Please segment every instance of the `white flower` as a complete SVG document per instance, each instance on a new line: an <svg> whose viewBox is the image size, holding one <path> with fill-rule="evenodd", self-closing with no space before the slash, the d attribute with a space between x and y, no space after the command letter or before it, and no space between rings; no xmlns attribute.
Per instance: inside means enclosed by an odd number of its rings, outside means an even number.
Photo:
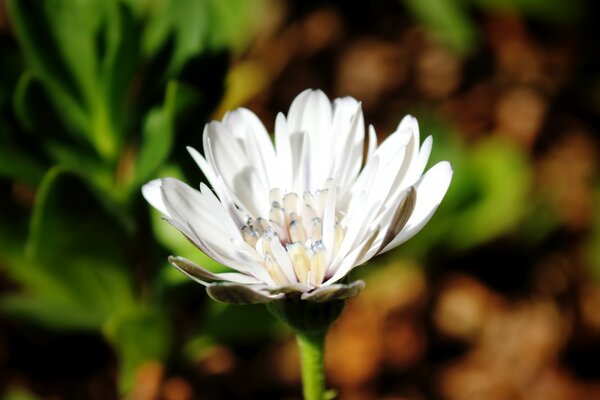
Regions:
<svg viewBox="0 0 600 400"><path fill-rule="evenodd" d="M450 184L453 170L448 162L440 162L423 174L432 147L432 137L427 137L421 145L416 118L408 116L401 121L396 131L379 145L373 127L369 125L367 142L361 104L351 97L335 99L332 103L322 91L306 90L295 98L286 117L280 113L276 117L274 146L265 128L255 114L244 108L226 114L222 122L212 122L206 125L203 136L204 157L193 148L187 148L215 191L202 183L199 191L171 177L152 181L142 188L147 201L164 214L166 220L211 258L231 268L233 272L215 274L181 257L170 257L170 262L193 279L206 286L209 294L217 300L235 303L268 302L296 292L303 300L324 301L356 295L365 284L360 281L347 285L340 282L352 269L408 240L426 224L440 203Z"/></svg>

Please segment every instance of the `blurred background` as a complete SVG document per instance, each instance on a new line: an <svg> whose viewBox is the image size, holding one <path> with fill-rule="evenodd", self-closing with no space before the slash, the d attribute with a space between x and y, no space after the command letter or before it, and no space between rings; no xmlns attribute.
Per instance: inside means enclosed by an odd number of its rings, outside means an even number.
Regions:
<svg viewBox="0 0 600 400"><path fill-rule="evenodd" d="M367 123L373 123L382 141L408 112L419 118L422 135L434 135L433 162L450 159L456 172L449 192L430 224L411 241L354 272L368 283L364 293L350 301L327 339L327 376L339 399L555 400L600 399L600 181L598 177L600 113L600 56L595 2L556 0L386 0L379 1L187 0L0 0L0 398L11 400L44 399L300 399L299 368L294 338L260 306L228 306L208 300L203 288L182 276L165 261L169 254L182 255L215 269L221 268L192 247L142 201L140 186L154 177L177 176L193 185L203 179L184 146L200 147L203 124L238 106L249 107L272 130L275 113L287 110L294 96L306 88L321 88L331 97L351 95L362 101Z"/></svg>

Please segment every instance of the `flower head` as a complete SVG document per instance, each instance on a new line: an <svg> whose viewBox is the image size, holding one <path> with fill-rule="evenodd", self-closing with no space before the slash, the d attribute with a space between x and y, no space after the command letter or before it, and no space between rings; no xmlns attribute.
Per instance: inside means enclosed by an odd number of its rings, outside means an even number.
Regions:
<svg viewBox="0 0 600 400"><path fill-rule="evenodd" d="M274 145L261 121L250 110L238 109L226 114L222 122L212 122L206 125L203 136L204 156L192 148L187 148L214 190L201 182L199 191L173 178L165 178L149 182L143 188L144 198L165 215L166 220L211 258L231 268L232 272L215 274L181 257L170 257L170 262L193 279L206 286L210 296L218 300L233 303L264 303L291 295L318 302L355 296L365 286L361 280L347 285L340 282L350 271L378 254L391 250L416 234L430 219L447 191L453 172L448 162L440 162L424 173L432 145L432 137L427 137L421 145L417 120L410 116L405 117L394 132L378 146L374 127L369 126L367 141L360 102L350 97L334 99L333 104L322 91L306 90L295 98L286 117L278 113L275 123Z"/></svg>

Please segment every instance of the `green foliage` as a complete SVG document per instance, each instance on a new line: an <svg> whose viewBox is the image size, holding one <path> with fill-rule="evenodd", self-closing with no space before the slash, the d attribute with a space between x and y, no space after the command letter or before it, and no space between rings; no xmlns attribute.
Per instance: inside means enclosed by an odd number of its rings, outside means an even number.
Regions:
<svg viewBox="0 0 600 400"><path fill-rule="evenodd" d="M189 76L189 71L217 53L241 51L255 21L260 4L234 0L217 1L141 0L9 0L7 12L19 46L1 46L0 113L0 266L21 289L0 297L0 311L17 320L55 330L89 330L102 332L121 358L120 387L126 392L140 363L150 360L164 361L172 347L170 323L162 290L146 292L145 288L162 288L173 284L163 267L168 253L159 246L178 251L184 238L154 241L145 228L149 223L147 213L136 212L141 203L140 187L174 161L173 144L182 137L185 118L192 114L205 117L219 99L223 76ZM226 58L216 59L224 71Z"/></svg>

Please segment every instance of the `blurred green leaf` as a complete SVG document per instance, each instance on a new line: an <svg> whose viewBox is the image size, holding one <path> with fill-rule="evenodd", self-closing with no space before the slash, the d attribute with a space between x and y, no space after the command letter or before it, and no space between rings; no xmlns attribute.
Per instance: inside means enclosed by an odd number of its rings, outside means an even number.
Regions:
<svg viewBox="0 0 600 400"><path fill-rule="evenodd" d="M170 64L167 69L169 75L174 75L188 59L202 52L204 45L204 37L206 36L207 22L208 15L206 11L206 2L202 2L191 0L182 0L178 1L168 1L162 2L163 10L160 14L153 14L158 17L150 21L158 25L158 29L148 31L155 32L155 36L148 36L149 40L145 43L147 49L152 52L156 52L160 46L164 45L166 40L170 39L173 40L173 53Z"/></svg>
<svg viewBox="0 0 600 400"><path fill-rule="evenodd" d="M21 150L6 143L3 143L0 138L0 176L10 177L17 181L25 183L34 187L40 182L44 174L45 169L41 163L37 160Z"/></svg>
<svg viewBox="0 0 600 400"><path fill-rule="evenodd" d="M7 313L16 318L24 320L31 323L42 325L47 328L59 330L76 329L83 329L96 330L103 322L106 315L89 310L74 302L72 298L55 298L53 293L45 289L40 295L33 295L28 293L3 296L0 301L0 309L3 313Z"/></svg>
<svg viewBox="0 0 600 400"><path fill-rule="evenodd" d="M3 395L2 399L5 400L36 400L40 398L32 394L24 389L20 388L9 388Z"/></svg>
<svg viewBox="0 0 600 400"><path fill-rule="evenodd" d="M208 46L212 49L227 47L237 51L245 47L255 27L256 22L261 20L264 15L264 8L268 5L262 0L249 2L245 0L208 0L207 5L211 16L208 20L209 28L208 30L211 34L208 39Z"/></svg>
<svg viewBox="0 0 600 400"><path fill-rule="evenodd" d="M454 226L460 227L460 234L452 235L451 242L457 247L464 248L488 241L515 228L522 219L529 208L530 200L531 173L529 164L522 150L515 145L493 138L482 142L473 149L469 166L471 170L469 174L473 177L477 186L477 192L473 202L463 210L456 214L456 218L453 222ZM458 170L456 175L461 174Z"/></svg>
<svg viewBox="0 0 600 400"><path fill-rule="evenodd" d="M53 99L56 104L57 109L62 110L67 123L76 133L83 134L90 123L84 104L84 96L61 54L61 45L57 40L56 36L52 29L44 4L49 6L51 2L39 2L32 0L8 1L8 10L23 52L34 75L39 78L46 84Z"/></svg>
<svg viewBox="0 0 600 400"><path fill-rule="evenodd" d="M250 37L249 33L262 14L261 10L265 3L261 0L250 2L243 0L207 0L203 1L187 0L161 0L145 3L138 0L128 1L147 20L143 41L143 50L146 58L150 58L166 47L171 47L172 54L167 69L167 76L173 76L177 74L186 62L207 50L216 50L224 48L239 50L245 45Z"/></svg>
<svg viewBox="0 0 600 400"><path fill-rule="evenodd" d="M247 343L268 338L278 331L282 325L274 318L264 305L249 305L239 306L210 301L208 304L208 313L201 328L202 335L207 335L222 343Z"/></svg>
<svg viewBox="0 0 600 400"><path fill-rule="evenodd" d="M434 37L454 50L459 53L467 53L473 49L478 39L475 27L464 3L460 1L436 0L404 0L404 2L417 21L421 23Z"/></svg>
<svg viewBox="0 0 600 400"><path fill-rule="evenodd" d="M42 2L24 0L10 2L10 16L15 25L18 38L33 75L42 81L67 127L91 144L101 157L110 162L115 162L125 138L122 134L123 124L122 110L128 89L138 61L137 39L137 26L127 8L119 1L57 0Z"/></svg>
<svg viewBox="0 0 600 400"><path fill-rule="evenodd" d="M12 257L11 275L29 290L32 300L17 303L15 299L7 299L5 307L16 312L29 313L28 317L43 323L48 322L48 315L52 316L54 325L63 327L77 325L83 328L102 323L108 316L117 311L133 307L135 303L132 291L129 268L122 245L127 242L124 233L105 213L78 178L59 168L53 168L47 174L39 188L35 203L26 250L22 257ZM26 267L27 272L14 270Z"/></svg>
<svg viewBox="0 0 600 400"><path fill-rule="evenodd" d="M116 348L120 359L120 388L122 392L128 392L131 388L136 371L144 362L153 361L164 361L169 353L171 342L171 332L170 325L163 311L159 309L149 309L141 308L122 313L118 313L108 320L103 329L105 335Z"/></svg>
<svg viewBox="0 0 600 400"><path fill-rule="evenodd" d="M144 123L140 148L136 161L135 170L135 179L136 187L149 179L164 162L170 154L174 138L175 130L175 122L178 115L181 111L187 109L198 101L196 92L182 84L173 81L168 84L164 103L162 107L151 110L146 116Z"/></svg>

